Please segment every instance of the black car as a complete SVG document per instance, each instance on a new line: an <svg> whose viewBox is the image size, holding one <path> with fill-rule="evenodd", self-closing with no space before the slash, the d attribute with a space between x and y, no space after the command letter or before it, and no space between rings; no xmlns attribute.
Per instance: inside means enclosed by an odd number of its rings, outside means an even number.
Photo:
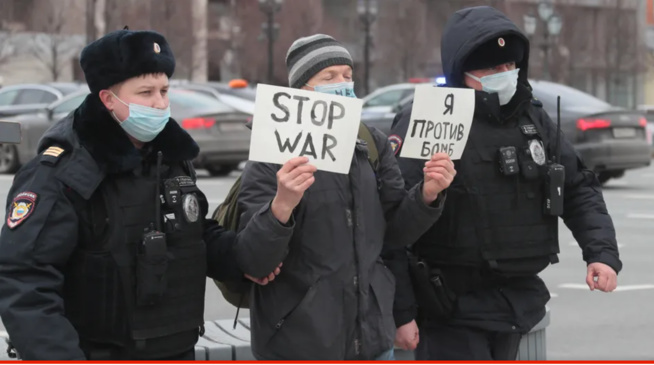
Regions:
<svg viewBox="0 0 654 365"><path fill-rule="evenodd" d="M647 121L642 112L633 111L611 105L589 94L564 85L545 81L530 81L534 96L542 101L545 110L554 122L557 117L557 96L561 96L561 128L564 135L574 146L588 167L597 173L600 181L604 183L610 179L620 177L624 174L625 170L648 166L651 162L651 149L647 136ZM368 125L373 126L388 134L390 130L395 114L405 106L413 101L413 95L410 95L397 104L390 113L364 113L361 120Z"/></svg>
<svg viewBox="0 0 654 365"><path fill-rule="evenodd" d="M603 183L612 178L620 177L624 174L625 170L648 166L651 162L651 148L648 142L647 133L647 121L643 113L613 106L593 96L573 88L560 84L544 81L530 81L535 96L542 101L545 110L550 116L552 120L556 122L557 112L557 96L561 96L561 128L566 137L574 146L588 167L597 173L599 180Z"/></svg>

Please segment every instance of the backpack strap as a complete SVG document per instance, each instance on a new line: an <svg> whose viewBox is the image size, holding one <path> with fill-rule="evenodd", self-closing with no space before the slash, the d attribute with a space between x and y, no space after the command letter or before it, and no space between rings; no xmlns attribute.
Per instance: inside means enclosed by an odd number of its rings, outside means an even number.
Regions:
<svg viewBox="0 0 654 365"><path fill-rule="evenodd" d="M359 128L358 137L366 141L368 148L368 159L372 167L374 172L377 173L379 166L379 154L378 150L377 145L368 126L361 122Z"/></svg>
<svg viewBox="0 0 654 365"><path fill-rule="evenodd" d="M212 216L212 219L216 220L220 225L229 230L237 231L238 227L239 214L238 209L238 197L241 185L241 176L239 176L230 189L225 199L215 210Z"/></svg>

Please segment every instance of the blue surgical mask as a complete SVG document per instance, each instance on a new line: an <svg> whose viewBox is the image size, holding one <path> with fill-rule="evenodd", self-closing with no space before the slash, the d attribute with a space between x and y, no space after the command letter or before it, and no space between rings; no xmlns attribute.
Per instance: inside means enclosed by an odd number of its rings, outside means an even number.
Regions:
<svg viewBox="0 0 654 365"><path fill-rule="evenodd" d="M354 90L354 82L340 82L342 83L337 83L321 85L311 86L307 84L308 87L313 87L314 91L324 93L356 98Z"/></svg>
<svg viewBox="0 0 654 365"><path fill-rule="evenodd" d="M124 121L120 121L112 110L111 112L114 118L118 121L125 132L137 140L143 142L149 142L156 138L159 133L164 129L171 115L169 106L165 109L158 109L132 103L127 104L119 98L112 92L114 97L129 108L129 116Z"/></svg>
<svg viewBox="0 0 654 365"><path fill-rule="evenodd" d="M517 69L490 75L479 78L471 74L466 72L466 75L481 83L483 91L490 93L497 93L499 98L500 105L505 105L509 103L516 91L517 87L519 73L519 69Z"/></svg>

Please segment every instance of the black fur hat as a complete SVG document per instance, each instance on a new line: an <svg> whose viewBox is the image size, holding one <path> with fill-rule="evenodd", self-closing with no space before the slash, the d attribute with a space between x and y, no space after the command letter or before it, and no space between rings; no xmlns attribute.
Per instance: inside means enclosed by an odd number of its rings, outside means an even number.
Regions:
<svg viewBox="0 0 654 365"><path fill-rule="evenodd" d="M133 31L125 29L109 33L87 45L81 52L80 63L88 85L92 93L96 94L100 91L133 77L154 73L164 73L170 78L175 70L175 60L171 49L165 38L159 33L152 31Z"/></svg>
<svg viewBox="0 0 654 365"><path fill-rule="evenodd" d="M523 39L515 35L504 35L506 36L495 37L482 44L470 53L464 63L463 70L465 72L489 68L510 62L520 63L524 57L526 45Z"/></svg>

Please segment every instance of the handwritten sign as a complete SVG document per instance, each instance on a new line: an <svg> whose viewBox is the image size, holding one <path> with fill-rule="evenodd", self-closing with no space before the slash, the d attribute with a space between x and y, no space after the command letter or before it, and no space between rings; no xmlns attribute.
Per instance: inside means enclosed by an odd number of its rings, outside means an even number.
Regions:
<svg viewBox="0 0 654 365"><path fill-rule="evenodd" d="M416 87L410 122L400 157L420 159L430 159L434 153L448 153L452 160L460 159L467 142L473 118L475 106L475 96L474 89L445 88L428 85L417 85Z"/></svg>
<svg viewBox="0 0 654 365"><path fill-rule="evenodd" d="M344 174L349 172L355 148L362 107L362 100L311 91L258 84L252 130L249 159L253 161L282 164L293 157L305 156L320 170Z"/></svg>

